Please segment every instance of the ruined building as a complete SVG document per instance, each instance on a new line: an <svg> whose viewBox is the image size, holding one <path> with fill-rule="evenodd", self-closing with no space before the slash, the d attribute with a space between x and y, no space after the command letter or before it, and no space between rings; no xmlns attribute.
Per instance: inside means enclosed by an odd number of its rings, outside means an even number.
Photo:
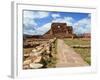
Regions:
<svg viewBox="0 0 100 80"><path fill-rule="evenodd" d="M53 37L60 38L72 38L73 36L73 30L72 26L67 26L67 24L65 23L52 23L51 25L51 29L46 33L43 35L43 38L55 38Z"/></svg>

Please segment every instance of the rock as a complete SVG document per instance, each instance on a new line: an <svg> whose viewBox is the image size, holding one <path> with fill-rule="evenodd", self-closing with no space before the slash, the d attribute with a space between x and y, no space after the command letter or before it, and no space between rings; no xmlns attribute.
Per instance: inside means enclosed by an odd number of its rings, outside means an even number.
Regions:
<svg viewBox="0 0 100 80"><path fill-rule="evenodd" d="M38 57L34 59L33 57L32 62L36 63L40 62L42 57L40 56L38 56Z"/></svg>
<svg viewBox="0 0 100 80"><path fill-rule="evenodd" d="M44 48L39 51L32 54L35 56L41 56L43 52L44 53L45 52L45 48Z"/></svg>
<svg viewBox="0 0 100 80"><path fill-rule="evenodd" d="M38 51L34 48L32 51L33 53Z"/></svg>
<svg viewBox="0 0 100 80"><path fill-rule="evenodd" d="M30 66L30 68L35 69L41 68L43 65L44 64L36 63L31 63Z"/></svg>
<svg viewBox="0 0 100 80"><path fill-rule="evenodd" d="M40 46L39 46L35 48L38 50L36 51L39 51L44 48Z"/></svg>
<svg viewBox="0 0 100 80"><path fill-rule="evenodd" d="M30 56L35 56L33 52L32 53L31 51Z"/></svg>
<svg viewBox="0 0 100 80"><path fill-rule="evenodd" d="M38 56L39 54L39 52L34 52L36 53L30 53L30 56Z"/></svg>
<svg viewBox="0 0 100 80"><path fill-rule="evenodd" d="M37 60L37 56L31 56L31 61L33 62L36 58Z"/></svg>
<svg viewBox="0 0 100 80"><path fill-rule="evenodd" d="M31 63L31 59L27 59L29 60L25 60L23 63L23 65L29 65Z"/></svg>
<svg viewBox="0 0 100 80"><path fill-rule="evenodd" d="M28 53L23 55L25 56L23 57L27 57L31 55Z"/></svg>
<svg viewBox="0 0 100 80"><path fill-rule="evenodd" d="M23 65L23 69L29 69L29 65Z"/></svg>
<svg viewBox="0 0 100 80"><path fill-rule="evenodd" d="M45 52L48 54L50 54L50 51L48 50Z"/></svg>
<svg viewBox="0 0 100 80"><path fill-rule="evenodd" d="M50 48L49 46L48 46L46 46L46 50L48 50L49 52Z"/></svg>

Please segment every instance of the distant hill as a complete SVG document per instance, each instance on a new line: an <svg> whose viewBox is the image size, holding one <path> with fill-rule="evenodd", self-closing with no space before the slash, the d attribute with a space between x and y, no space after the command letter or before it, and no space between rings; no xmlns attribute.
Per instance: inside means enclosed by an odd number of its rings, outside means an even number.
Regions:
<svg viewBox="0 0 100 80"><path fill-rule="evenodd" d="M25 39L31 37L32 37L32 35L24 34L23 35L23 39Z"/></svg>
<svg viewBox="0 0 100 80"><path fill-rule="evenodd" d="M23 39L32 38L41 38L43 36L39 35L33 35L23 34Z"/></svg>

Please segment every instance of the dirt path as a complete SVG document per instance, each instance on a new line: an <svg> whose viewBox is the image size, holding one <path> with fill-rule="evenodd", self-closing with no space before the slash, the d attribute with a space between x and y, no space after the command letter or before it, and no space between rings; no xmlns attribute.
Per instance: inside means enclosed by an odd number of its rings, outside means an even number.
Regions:
<svg viewBox="0 0 100 80"><path fill-rule="evenodd" d="M57 46L58 60L58 64L57 62L56 67L69 67L82 66L87 66L88 64L82 59L80 55L75 52L72 48L65 44L63 40L59 39L57 41Z"/></svg>

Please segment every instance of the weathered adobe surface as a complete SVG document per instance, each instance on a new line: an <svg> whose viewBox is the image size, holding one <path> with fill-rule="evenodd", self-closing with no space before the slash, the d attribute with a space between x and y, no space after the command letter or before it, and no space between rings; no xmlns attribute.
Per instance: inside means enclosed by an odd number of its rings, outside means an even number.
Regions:
<svg viewBox="0 0 100 80"><path fill-rule="evenodd" d="M52 23L51 25L51 29L46 33L43 35L43 38L55 38L53 37L60 38L69 38L73 37L73 30L72 26L67 26L67 24L65 23Z"/></svg>

